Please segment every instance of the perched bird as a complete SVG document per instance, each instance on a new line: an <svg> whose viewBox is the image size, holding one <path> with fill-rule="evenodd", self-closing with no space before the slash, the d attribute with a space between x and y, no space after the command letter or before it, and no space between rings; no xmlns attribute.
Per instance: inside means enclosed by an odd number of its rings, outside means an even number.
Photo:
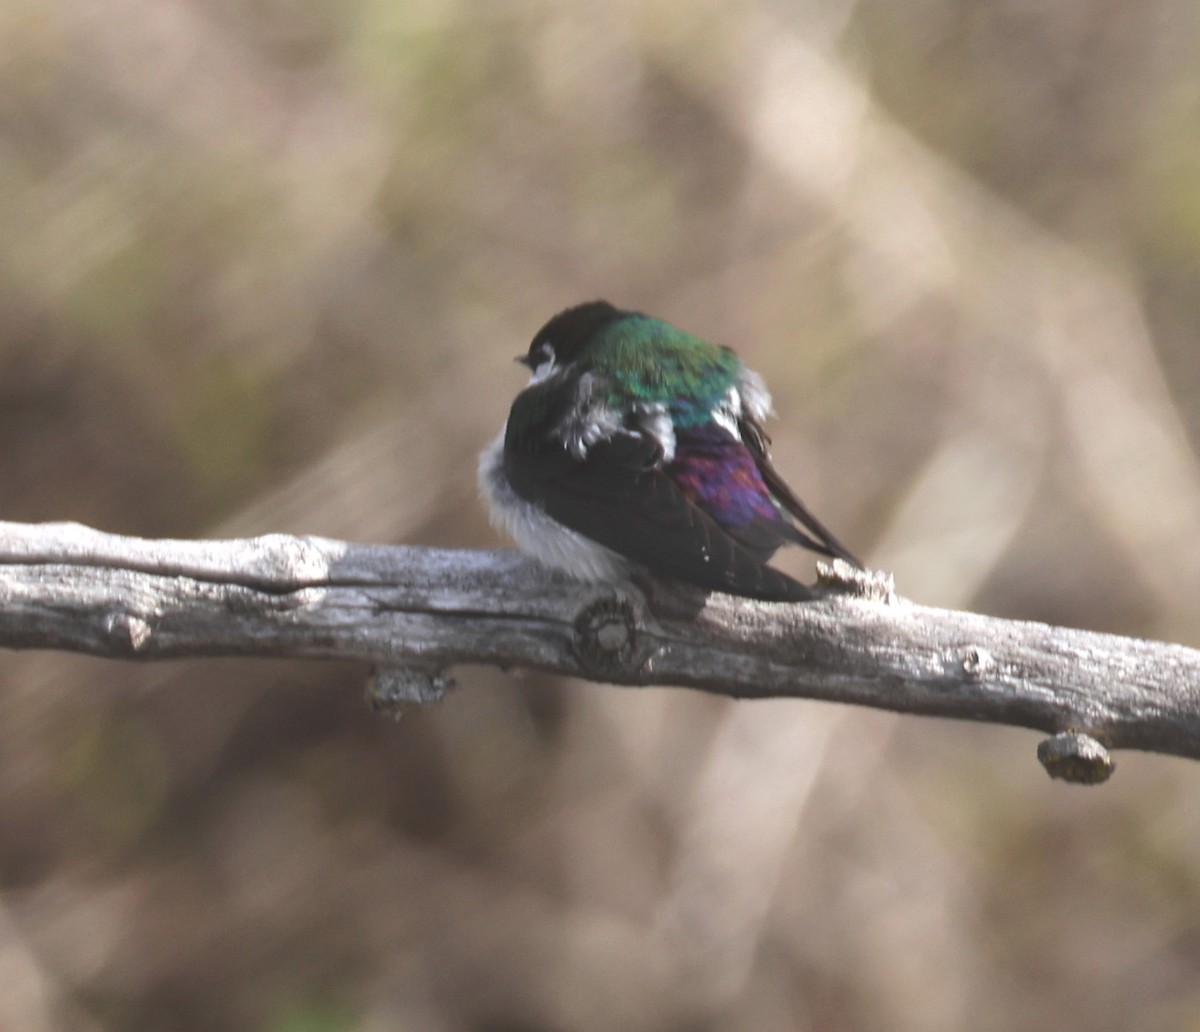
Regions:
<svg viewBox="0 0 1200 1032"><path fill-rule="evenodd" d="M761 376L744 366L732 350L689 335L660 320L594 300L558 313L535 336L527 354L516 359L532 370L531 382L514 400L505 430L481 455L478 478L494 524L508 532L526 553L581 580L624 580L632 563L702 588L761 599L797 601L813 598L813 590L766 563L782 544L795 544L861 565L808 510L771 465L763 424L772 403Z"/></svg>

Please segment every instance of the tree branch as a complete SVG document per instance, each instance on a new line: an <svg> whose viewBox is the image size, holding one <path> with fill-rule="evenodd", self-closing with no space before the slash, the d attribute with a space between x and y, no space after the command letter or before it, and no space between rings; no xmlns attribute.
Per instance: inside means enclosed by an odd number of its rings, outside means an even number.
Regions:
<svg viewBox="0 0 1200 1032"><path fill-rule="evenodd" d="M322 538L278 535L227 541L148 540L104 534L76 524L0 524L0 647L61 649L125 659L238 655L359 659L377 665L372 695L378 705L435 699L447 688L446 667L469 663L539 669L617 684L686 686L740 698L801 697L864 705L893 711L1029 727L1055 735L1038 751L1053 776L1102 781L1112 766L1104 746L1144 749L1200 759L1200 652L1187 647L918 606L892 596L886 575L860 574L841 564L822 573L828 596L808 604L775 604L702 593L656 581L607 587L566 581L513 551L473 551L349 544Z"/></svg>

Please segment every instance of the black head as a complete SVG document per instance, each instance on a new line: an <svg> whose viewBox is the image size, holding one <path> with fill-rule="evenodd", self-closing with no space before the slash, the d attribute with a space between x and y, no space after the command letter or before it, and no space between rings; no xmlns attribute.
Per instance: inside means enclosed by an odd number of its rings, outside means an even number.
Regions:
<svg viewBox="0 0 1200 1032"><path fill-rule="evenodd" d="M518 361L535 371L549 362L560 365L574 360L583 348L589 344L598 330L612 322L619 320L629 314L602 300L598 300L575 306L557 314L542 327L535 336L526 355L519 357Z"/></svg>

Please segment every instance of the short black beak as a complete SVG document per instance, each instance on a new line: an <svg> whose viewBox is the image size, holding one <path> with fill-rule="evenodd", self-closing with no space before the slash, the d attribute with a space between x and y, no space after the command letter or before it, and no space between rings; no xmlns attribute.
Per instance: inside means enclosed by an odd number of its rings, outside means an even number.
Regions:
<svg viewBox="0 0 1200 1032"><path fill-rule="evenodd" d="M529 368L533 368L533 364L529 357L528 353L519 355L514 358L515 362L522 364Z"/></svg>

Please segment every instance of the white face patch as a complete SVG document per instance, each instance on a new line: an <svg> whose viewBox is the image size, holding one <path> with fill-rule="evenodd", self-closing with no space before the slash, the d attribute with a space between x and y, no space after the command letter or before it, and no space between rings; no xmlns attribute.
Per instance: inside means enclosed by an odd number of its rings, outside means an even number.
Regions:
<svg viewBox="0 0 1200 1032"><path fill-rule="evenodd" d="M543 382L556 371L557 366L555 353L549 344L544 344L539 348L537 362L533 369L530 381L530 386Z"/></svg>

